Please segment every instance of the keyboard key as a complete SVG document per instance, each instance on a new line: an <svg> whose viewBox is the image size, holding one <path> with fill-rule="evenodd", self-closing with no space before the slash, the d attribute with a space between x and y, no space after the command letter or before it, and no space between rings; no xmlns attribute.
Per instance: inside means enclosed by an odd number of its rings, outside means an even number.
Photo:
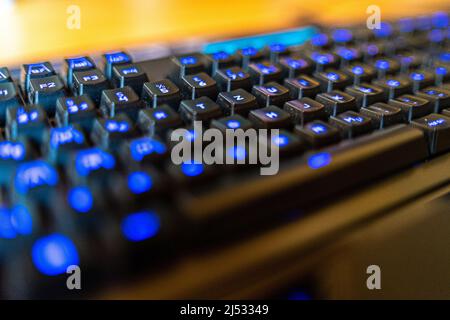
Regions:
<svg viewBox="0 0 450 320"><path fill-rule="evenodd" d="M137 138L130 140L123 145L121 150L123 150L118 154L123 158L123 163L127 165L133 164L153 164L161 162L168 154L168 149L165 143L155 136L151 137L143 137Z"/></svg>
<svg viewBox="0 0 450 320"><path fill-rule="evenodd" d="M284 86L289 89L290 93L290 97L293 99L299 99L305 97L309 97L314 98L320 91L320 83L314 79L307 76L303 75L296 78L285 79Z"/></svg>
<svg viewBox="0 0 450 320"><path fill-rule="evenodd" d="M434 72L435 81L435 85L439 86L442 85L443 82L448 82L450 79L450 68L442 65L439 65L435 67Z"/></svg>
<svg viewBox="0 0 450 320"><path fill-rule="evenodd" d="M255 96L254 96L243 89L237 89L229 92L223 92L219 93L218 97L217 102L223 109L225 114L230 115L239 114L247 117L248 112L259 107Z"/></svg>
<svg viewBox="0 0 450 320"><path fill-rule="evenodd" d="M215 128L218 129L224 133L225 133L227 129L233 130L240 129L244 130L244 131L253 127L253 124L248 120L241 116L237 114L233 115L231 115L223 118L217 119L212 120L211 124L211 128Z"/></svg>
<svg viewBox="0 0 450 320"><path fill-rule="evenodd" d="M174 70L172 74L173 80L177 82L178 80L185 76L205 72L205 67L202 55L198 53L189 54L173 57L171 60L174 66Z"/></svg>
<svg viewBox="0 0 450 320"><path fill-rule="evenodd" d="M230 91L241 88L245 90L250 91L252 87L252 81L250 75L246 72L244 72L240 67L236 67L229 68L218 70L214 77L218 84L221 91Z"/></svg>
<svg viewBox="0 0 450 320"><path fill-rule="evenodd" d="M412 92L412 83L407 78L399 77L395 77L389 76L388 78L375 80L372 82L377 86L383 89L385 97L385 99L393 99L402 95L407 94Z"/></svg>
<svg viewBox="0 0 450 320"><path fill-rule="evenodd" d="M432 73L427 71L422 71L418 70L411 73L410 73L409 77L412 83L413 92L417 92L421 89L431 86L436 82Z"/></svg>
<svg viewBox="0 0 450 320"><path fill-rule="evenodd" d="M345 66L352 62L360 61L362 58L361 52L356 48L352 47L348 47L340 46L341 47L337 47L334 51L335 54L340 57L342 67L343 66Z"/></svg>
<svg viewBox="0 0 450 320"><path fill-rule="evenodd" d="M11 175L15 170L18 165L23 162L29 160L34 157L31 147L27 141L27 139L20 139L15 141L5 140L0 140L0 169L4 174L0 176L0 185L9 184L11 180Z"/></svg>
<svg viewBox="0 0 450 320"><path fill-rule="evenodd" d="M188 99L195 99L204 96L206 96L212 99L216 99L218 92L217 88L217 84L215 80L205 73L198 73L200 74L188 75L182 78L183 82L184 96Z"/></svg>
<svg viewBox="0 0 450 320"><path fill-rule="evenodd" d="M87 94L75 97L63 97L58 99L56 106L56 121L59 126L67 126L70 124L77 124L81 125L84 129L89 131L97 114L97 112L94 104Z"/></svg>
<svg viewBox="0 0 450 320"><path fill-rule="evenodd" d="M256 128L270 129L283 128L288 128L292 126L292 122L289 113L273 105L263 108L250 111L248 118L254 124Z"/></svg>
<svg viewBox="0 0 450 320"><path fill-rule="evenodd" d="M183 100L180 105L180 114L183 120L187 123L194 121L202 121L207 122L214 118L222 117L222 112L218 104L217 104L208 97L201 97L194 100Z"/></svg>
<svg viewBox="0 0 450 320"><path fill-rule="evenodd" d="M274 43L266 47L265 51L268 51L270 61L273 63L278 63L281 57L286 56L290 53L290 51L289 47L285 46L284 44L278 43Z"/></svg>
<svg viewBox="0 0 450 320"><path fill-rule="evenodd" d="M253 47L247 47L245 48L239 49L236 53L237 58L240 63L241 63L241 67L246 71L250 63L262 61L264 59L264 55L262 51L257 49Z"/></svg>
<svg viewBox="0 0 450 320"><path fill-rule="evenodd" d="M428 88L420 90L421 91L416 92L416 96L423 98L430 101L432 104L432 109L434 113L438 113L443 109L450 107L450 91L446 90L436 87L428 87Z"/></svg>
<svg viewBox="0 0 450 320"><path fill-rule="evenodd" d="M167 170L171 178L175 180L176 185L194 185L206 181L206 179L210 178L212 173L212 169L210 165L206 165L202 163L197 163L192 161L190 162L184 162L179 165L175 165L171 163L168 167Z"/></svg>
<svg viewBox="0 0 450 320"><path fill-rule="evenodd" d="M339 128L344 138L353 138L357 136L371 132L373 130L371 118L357 113L353 111L348 111L335 116L330 116L330 124L331 124Z"/></svg>
<svg viewBox="0 0 450 320"><path fill-rule="evenodd" d="M96 67L95 64L91 58L87 56L81 56L83 57L72 58L68 58L64 60L64 68L63 68L65 76L67 87L71 89L72 91L73 79L73 73L77 71L81 71L90 70L94 69Z"/></svg>
<svg viewBox="0 0 450 320"><path fill-rule="evenodd" d="M10 82L1 82L0 85L0 124L2 125L5 123L6 111L10 108L19 106L21 103L21 99L19 95L18 90L14 83Z"/></svg>
<svg viewBox="0 0 450 320"><path fill-rule="evenodd" d="M63 83L59 76L54 75L48 77L31 79L29 88L28 97L30 103L34 104L38 104L44 108L49 115L49 116L53 116L55 112L57 99L65 96L65 88Z"/></svg>
<svg viewBox="0 0 450 320"><path fill-rule="evenodd" d="M206 56L206 60L208 61L210 74L214 76L215 74L218 70L232 67L235 63L234 57L226 52L221 51Z"/></svg>
<svg viewBox="0 0 450 320"><path fill-rule="evenodd" d="M281 80L282 74L282 69L275 65L267 61L261 61L263 62L251 63L249 66L248 71L253 79L253 83L257 85L262 85L265 83L273 81L277 82L277 81Z"/></svg>
<svg viewBox="0 0 450 320"><path fill-rule="evenodd" d="M143 69L139 66L135 64L129 64L125 65L117 65L113 67L113 82L116 88L122 88L126 86L131 87L140 97L141 96L144 83L149 82L147 75Z"/></svg>
<svg viewBox="0 0 450 320"><path fill-rule="evenodd" d="M450 118L442 115L436 114L431 114L426 116L412 121L411 125L424 131L428 144L430 154L432 155L444 152L450 150Z"/></svg>
<svg viewBox="0 0 450 320"><path fill-rule="evenodd" d="M52 163L60 165L64 165L67 161L69 152L86 147L87 145L85 137L83 132L80 126L76 125L71 125L63 127L55 128L51 128L49 132L46 136L44 140L45 144L43 144L43 154L48 154L48 161Z"/></svg>
<svg viewBox="0 0 450 320"><path fill-rule="evenodd" d="M0 83L11 82L12 82L11 76L8 68L6 67L0 67Z"/></svg>
<svg viewBox="0 0 450 320"><path fill-rule="evenodd" d="M398 62L392 59L388 59L384 58L383 59L379 59L375 61L373 65L377 73L379 79L383 78L387 75L392 75L396 73L400 70L400 66Z"/></svg>
<svg viewBox="0 0 450 320"><path fill-rule="evenodd" d="M284 76L286 78L293 78L297 77L302 74L310 74L313 70L313 66L311 62L305 59L298 57L283 57L279 60L279 64L283 70Z"/></svg>
<svg viewBox="0 0 450 320"><path fill-rule="evenodd" d="M171 106L174 110L178 110L181 99L181 92L177 86L171 81L167 79L156 81L150 82L146 82L143 87L142 96L142 100L146 103L147 107L155 108L164 104Z"/></svg>
<svg viewBox="0 0 450 320"><path fill-rule="evenodd" d="M392 125L401 123L404 121L404 117L403 112L401 108L384 103L377 103L360 109L360 113L371 118L374 128L381 129L385 128Z"/></svg>
<svg viewBox="0 0 450 320"><path fill-rule="evenodd" d="M129 139L135 137L137 133L129 117L124 114L118 114L117 116L106 119L96 119L93 126L91 134L91 140L97 145L104 149L107 149L111 151L115 151L123 140Z"/></svg>
<svg viewBox="0 0 450 320"><path fill-rule="evenodd" d="M288 89L279 84L275 82L270 82L263 85L253 86L252 93L256 98L258 102L261 106L268 106L273 105L283 107L284 103L290 100L290 94Z"/></svg>
<svg viewBox="0 0 450 320"><path fill-rule="evenodd" d="M88 94L94 103L99 104L103 90L109 89L109 85L107 79L100 70L96 69L84 71L78 71L74 72L74 78L73 91L75 95L80 96L84 94Z"/></svg>
<svg viewBox="0 0 450 320"><path fill-rule="evenodd" d="M15 140L17 137L22 136L26 137L38 143L42 141L44 132L48 125L48 119L44 110L38 105L28 105L26 106L21 106L8 109L6 117L6 135L8 139Z"/></svg>
<svg viewBox="0 0 450 320"><path fill-rule="evenodd" d="M119 114L123 113L129 116L132 120L136 119L139 111L143 106L140 101L138 96L131 87L126 86L122 88L106 90L103 91L100 105L100 109L105 117L114 117Z"/></svg>
<svg viewBox="0 0 450 320"><path fill-rule="evenodd" d="M345 92L356 98L356 103L358 108L365 107L374 104L374 103L384 101L385 99L383 90L379 87L363 83L359 85L354 85L346 88Z"/></svg>
<svg viewBox="0 0 450 320"><path fill-rule="evenodd" d="M348 66L342 69L343 72L350 76L352 82L356 85L361 84L359 83L370 82L375 76L375 69L371 66L364 64L359 63L355 63Z"/></svg>
<svg viewBox="0 0 450 320"><path fill-rule="evenodd" d="M117 52L106 53L102 56L102 60L104 68L104 73L107 79L111 79L112 75L112 70L114 66L133 63L131 58L130 55L125 52L121 51L117 51Z"/></svg>
<svg viewBox="0 0 450 320"><path fill-rule="evenodd" d="M272 143L279 148L279 156L283 157L301 154L305 149L305 143L297 136L285 130L280 130L279 134L269 137L270 141L266 143Z"/></svg>
<svg viewBox="0 0 450 320"><path fill-rule="evenodd" d="M324 105L325 105L326 111L329 115L336 116L336 115L345 111L356 110L356 99L352 96L343 92L339 91L330 91L332 92L317 94L316 100Z"/></svg>
<svg viewBox="0 0 450 320"><path fill-rule="evenodd" d="M339 60L337 56L333 54L326 52L313 51L311 54L309 54L308 58L315 62L316 66L316 72L320 72L327 68L334 68L338 67L339 63Z"/></svg>
<svg viewBox="0 0 450 320"><path fill-rule="evenodd" d="M139 111L138 120L138 126L142 132L150 133L150 135L157 134L165 133L169 129L179 127L182 123L180 116L173 109L167 105L163 105L153 109L147 109Z"/></svg>
<svg viewBox="0 0 450 320"><path fill-rule="evenodd" d="M422 117L432 112L432 107L431 102L427 100L422 98L411 95L403 95L397 98L389 100L388 104L398 107L402 109L405 117L405 121L411 122L413 118L414 119Z"/></svg>
<svg viewBox="0 0 450 320"><path fill-rule="evenodd" d="M52 65L48 62L42 62L44 63L26 64L22 65L21 74L20 79L23 90L28 93L30 82L31 79L47 77L55 75L55 72Z"/></svg>
<svg viewBox="0 0 450 320"><path fill-rule="evenodd" d="M332 70L321 72L314 72L314 77L318 80L321 85L322 91L331 92L329 91L343 89L347 86L351 84L349 77L342 73L338 71Z"/></svg>
<svg viewBox="0 0 450 320"><path fill-rule="evenodd" d="M294 124L297 124L303 127L305 124L314 120L326 120L328 117L324 105L310 98L305 97L297 100L293 100L285 103L283 108L289 113Z"/></svg>
<svg viewBox="0 0 450 320"><path fill-rule="evenodd" d="M72 183L76 184L88 184L88 185L106 182L108 175L116 166L116 161L113 155L99 148L95 147L76 151L70 158L69 164L66 168L67 174L70 178Z"/></svg>
<svg viewBox="0 0 450 320"><path fill-rule="evenodd" d="M294 130L298 134L313 148L320 148L340 141L340 131L335 127L331 126L324 122L319 120L315 120L306 124L302 127L297 125Z"/></svg>
<svg viewBox="0 0 450 320"><path fill-rule="evenodd" d="M331 36L335 43L342 44L347 44L353 41L353 34L351 30L347 29L339 28L341 29L336 29L332 31Z"/></svg>

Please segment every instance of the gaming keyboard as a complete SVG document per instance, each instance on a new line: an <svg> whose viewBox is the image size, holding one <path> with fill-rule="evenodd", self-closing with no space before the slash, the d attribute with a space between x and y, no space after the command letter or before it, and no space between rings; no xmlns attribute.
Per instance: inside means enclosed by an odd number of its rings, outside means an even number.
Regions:
<svg viewBox="0 0 450 320"><path fill-rule="evenodd" d="M2 298L92 297L112 283L139 282L141 276L151 274L155 277L177 263L180 257L235 246L249 237L293 223L297 224L323 206L350 196L356 191L387 178L430 163L439 165L439 173L433 183L424 180L413 187L431 188L450 182L450 32L447 13L438 13L431 16L383 22L380 29L370 30L363 26L328 27L314 26L205 44L198 52L185 52L155 59L134 60L131 53L124 51L108 52L99 57L82 56L66 58L61 61L24 64L18 68L0 67L0 117L2 138L0 142L0 290ZM194 121L201 121L204 129L279 129L280 168L276 175L260 175L259 166L234 164L215 165L187 162L176 165L171 160L171 132L184 127L195 142ZM83 279L83 291L67 290L67 266L79 266ZM248 150L232 153L233 158L245 157ZM169 295L153 291L149 297L165 297ZM175 287L180 283L175 278L166 285ZM239 257L250 257L252 253L244 250ZM233 264L239 263L240 258L231 254ZM209 297L209 292L201 292L203 298Z"/></svg>

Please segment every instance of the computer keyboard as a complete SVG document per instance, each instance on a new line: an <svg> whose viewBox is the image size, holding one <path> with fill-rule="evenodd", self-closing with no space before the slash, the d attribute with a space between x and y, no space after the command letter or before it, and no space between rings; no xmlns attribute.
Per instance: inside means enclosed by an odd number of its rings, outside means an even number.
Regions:
<svg viewBox="0 0 450 320"><path fill-rule="evenodd" d="M425 19L403 19L382 24L381 29L371 31L362 26L339 28L311 27L274 34L213 43L205 46L203 52L186 53L153 60L136 61L125 51L105 53L100 60L85 56L64 59L57 67L46 61L22 65L19 70L0 67L0 119L3 138L0 142L0 276L1 296L7 298L90 297L113 281L123 281L143 273L158 272L181 255L226 244L285 222L286 213L295 208L306 212L371 183L445 155L450 151L450 34L447 15L440 13ZM174 143L169 136L176 128L186 128L194 140L193 121L201 121L204 129L279 129L280 171L274 175L263 176L256 165L211 165L195 163L173 164L170 155ZM68 290L66 268L71 265L79 265L83 276L83 291Z"/></svg>

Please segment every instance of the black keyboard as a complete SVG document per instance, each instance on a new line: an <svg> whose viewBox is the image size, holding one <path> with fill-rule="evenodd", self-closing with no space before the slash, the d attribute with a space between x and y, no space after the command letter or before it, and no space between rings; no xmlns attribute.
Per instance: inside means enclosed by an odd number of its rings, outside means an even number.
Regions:
<svg viewBox="0 0 450 320"><path fill-rule="evenodd" d="M360 25L342 28L310 27L308 37L304 39L288 32L220 42L205 46L202 52L180 53L170 57L136 61L125 51L109 52L98 59L85 56L70 58L54 63L46 61L22 65L20 69L0 67L0 116L2 135L0 143L0 291L3 298L91 297L112 283L127 281L148 273L158 274L182 256L239 242L251 235L291 221L293 209L306 213L378 180L446 155L450 150L450 38L447 15L439 13L424 20L404 19L382 24L382 29L371 31ZM260 175L259 165L208 165L203 163L185 162L177 165L171 162L171 132L184 127L195 142L194 121L201 121L204 129L279 129L280 170L276 175ZM67 290L67 266L78 265L82 271L83 291ZM235 161L246 156L246 150L234 150Z"/></svg>

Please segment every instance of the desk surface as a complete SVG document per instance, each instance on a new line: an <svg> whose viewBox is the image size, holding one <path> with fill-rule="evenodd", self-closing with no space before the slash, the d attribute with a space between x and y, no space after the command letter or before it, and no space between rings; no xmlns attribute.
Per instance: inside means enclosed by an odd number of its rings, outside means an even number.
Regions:
<svg viewBox="0 0 450 320"><path fill-rule="evenodd" d="M243 34L263 32L305 24L313 21L338 23L348 23L359 20L365 22L367 5L374 4L373 0L353 0L339 1L319 0L309 1L287 0L231 0L223 1L201 0L110 0L106 1L94 0L61 0L57 1L45 0L5 0L0 3L0 65L10 65L52 58L154 43L167 43L190 39L234 36ZM382 19L432 12L449 6L447 0L380 0L376 3L381 7ZM72 31L66 27L68 17L67 8L75 3L81 10L81 29Z"/></svg>

